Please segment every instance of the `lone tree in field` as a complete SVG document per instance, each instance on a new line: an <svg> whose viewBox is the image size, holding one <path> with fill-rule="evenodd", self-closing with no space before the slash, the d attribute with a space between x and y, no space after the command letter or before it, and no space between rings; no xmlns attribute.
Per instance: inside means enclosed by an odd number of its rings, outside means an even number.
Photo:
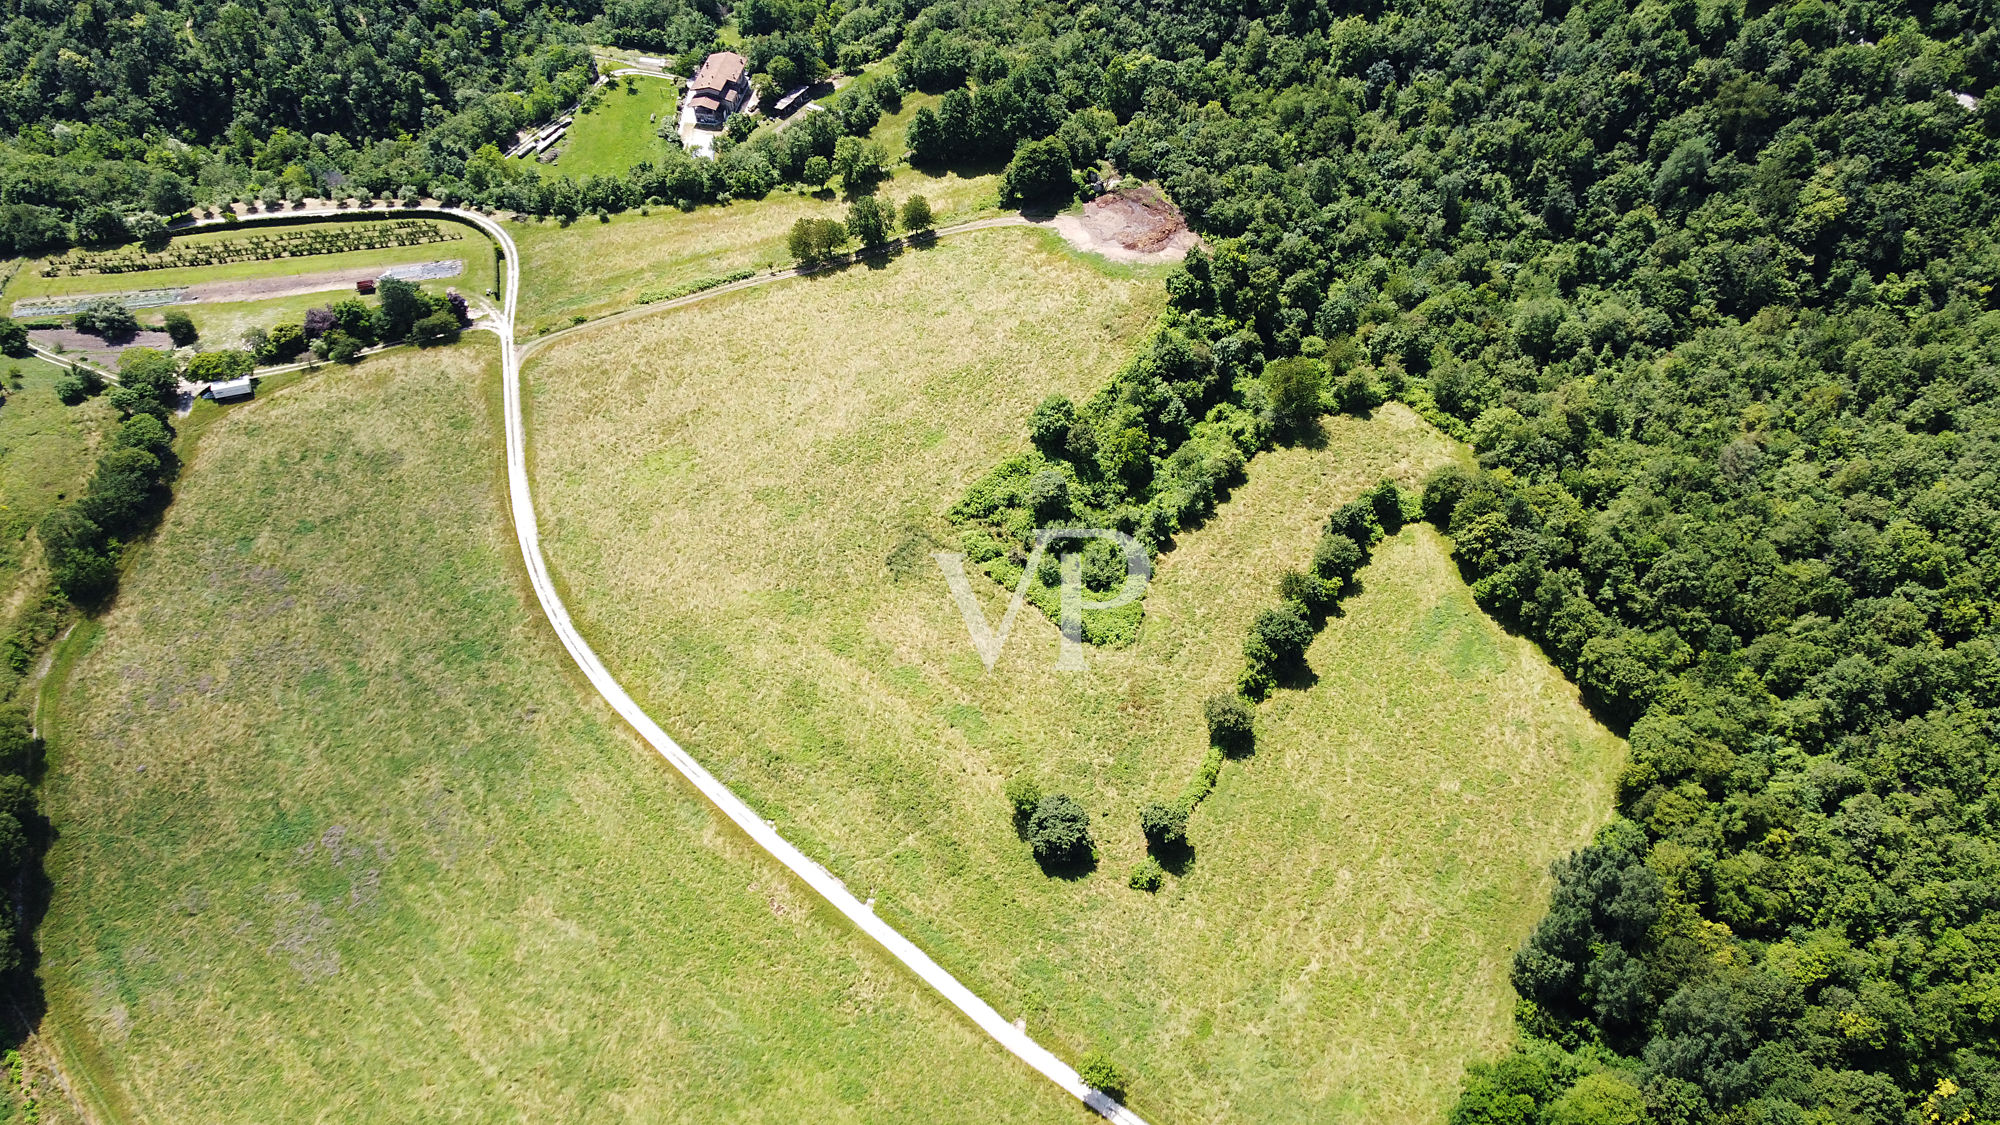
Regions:
<svg viewBox="0 0 2000 1125"><path fill-rule="evenodd" d="M73 324L78 331L95 334L107 340L129 339L138 332L138 323L132 312L115 298L100 298L92 301L74 315Z"/></svg>
<svg viewBox="0 0 2000 1125"><path fill-rule="evenodd" d="M192 318L185 312L177 309L165 312L163 318L165 330L176 347L186 347L195 344L198 338L198 332Z"/></svg>
<svg viewBox="0 0 2000 1125"><path fill-rule="evenodd" d="M0 316L0 353L12 356L21 356L27 354L29 342L27 329L10 317Z"/></svg>
<svg viewBox="0 0 2000 1125"><path fill-rule="evenodd" d="M912 194L902 205L901 218L903 229L913 235L918 235L930 232L934 221L932 209L925 196Z"/></svg>
<svg viewBox="0 0 2000 1125"><path fill-rule="evenodd" d="M1040 798L1029 818L1028 838L1037 860L1046 866L1076 862L1090 858L1094 851L1094 845L1089 833L1089 814L1076 800L1064 794L1050 794Z"/></svg>
<svg viewBox="0 0 2000 1125"><path fill-rule="evenodd" d="M862 196L853 200L849 208L846 226L849 233L866 247L877 247L883 245L887 240L894 217L893 211L872 196Z"/></svg>

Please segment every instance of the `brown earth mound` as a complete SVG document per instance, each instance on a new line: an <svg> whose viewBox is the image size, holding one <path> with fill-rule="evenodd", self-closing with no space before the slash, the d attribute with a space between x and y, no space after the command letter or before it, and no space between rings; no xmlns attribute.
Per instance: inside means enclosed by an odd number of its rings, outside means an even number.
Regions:
<svg viewBox="0 0 2000 1125"><path fill-rule="evenodd" d="M1059 232L1075 247L1121 261L1156 262L1177 260L1200 241L1187 227L1180 211L1153 186L1142 185L1131 188L1121 188L1087 202L1081 215L1062 215L1054 221Z"/></svg>

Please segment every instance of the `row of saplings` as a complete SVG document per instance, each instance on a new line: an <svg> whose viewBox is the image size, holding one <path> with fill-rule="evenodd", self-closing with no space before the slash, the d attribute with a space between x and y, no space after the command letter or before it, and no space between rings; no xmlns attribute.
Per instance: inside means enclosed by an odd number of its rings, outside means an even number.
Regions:
<svg viewBox="0 0 2000 1125"><path fill-rule="evenodd" d="M1153 893L1162 887L1168 869L1181 870L1190 855L1186 830L1192 812L1214 787L1225 758L1249 755L1255 744L1255 705L1277 687L1306 682L1305 653L1317 632L1356 588L1355 574L1371 558L1373 547L1415 515L1405 507L1411 501L1393 481L1383 480L1375 489L1335 511L1329 518L1307 569L1288 570L1277 583L1280 605L1259 611L1243 644L1245 663L1236 691L1214 694L1203 705L1210 745L1194 777L1173 802L1150 802L1140 812L1139 825L1149 850L1127 879L1132 888ZM1086 870L1096 857L1088 812L1078 800L1063 793L1045 793L1037 781L1025 776L1012 779L1005 788L1018 832L1026 839L1044 870L1053 874ZM1092 1050L1079 1063L1079 1075L1085 1083L1122 1099L1127 1078L1106 1055Z"/></svg>
<svg viewBox="0 0 2000 1125"><path fill-rule="evenodd" d="M1185 851L1187 819L1212 789L1225 757L1247 755L1254 747L1254 706L1278 687L1305 682L1305 652L1327 619L1338 614L1341 600L1356 589L1355 573L1370 560L1373 548L1385 535L1395 533L1411 515L1404 507L1409 500L1393 481L1383 480L1374 490L1336 510L1329 518L1307 569L1287 570L1276 585L1281 604L1258 612L1243 645L1245 663L1236 691L1211 696L1203 707L1211 745L1194 778L1174 802L1151 802L1140 811L1140 827L1150 852L1129 880L1134 889L1157 890L1162 884L1163 859L1170 863ZM1045 869L1057 871L1089 864L1096 854L1086 809L1070 795L1044 792L1038 782L1025 776L1010 781L1005 790L1020 831Z"/></svg>

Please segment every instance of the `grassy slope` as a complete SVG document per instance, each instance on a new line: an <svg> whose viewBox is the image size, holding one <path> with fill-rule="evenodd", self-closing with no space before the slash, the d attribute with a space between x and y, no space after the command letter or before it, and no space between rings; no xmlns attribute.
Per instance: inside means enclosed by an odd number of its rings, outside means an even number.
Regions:
<svg viewBox="0 0 2000 1125"><path fill-rule="evenodd" d="M57 895L39 936L54 1035L84 1088L118 1091L120 1118L170 1121L370 1120L928 1121L947 1103L971 1119L1076 1120L1076 1107L984 1040L742 839L587 696L525 593L503 504L494 350L472 342L444 352L396 353L211 416L158 539L144 551L58 698L46 804L62 836L47 864Z"/></svg>
<svg viewBox="0 0 2000 1125"><path fill-rule="evenodd" d="M201 283L291 276L314 272L459 258L466 262L465 272L452 283L471 291L482 292L492 285L493 261L491 243L470 226L443 221L448 232L457 234L452 240L412 246L246 262L217 266L177 268L118 274L47 278L39 275L37 262L26 263L0 295L8 308L18 299L49 295L127 292L142 289L169 288ZM218 228L174 237L176 245L243 237L249 234L274 234L297 228L289 224L251 224L233 228ZM326 224L340 228L356 224ZM443 222L423 216L422 221Z"/></svg>
<svg viewBox="0 0 2000 1125"><path fill-rule="evenodd" d="M113 417L101 398L75 407L63 407L52 390L60 369L41 360L0 357L0 373L20 372L19 387L11 374L6 380L6 403L0 406L0 637L8 636L35 607L47 576L31 533L35 525L66 496L77 496L92 467L97 437ZM11 694L17 671L0 667L0 700Z"/></svg>
<svg viewBox="0 0 2000 1125"><path fill-rule="evenodd" d="M597 316L632 306L642 293L745 268L789 268L793 263L786 240L793 223L800 217L845 218L847 204L829 193L811 194L780 191L765 198L683 213L670 208L613 216L607 224L587 216L565 227L552 221L509 225L525 262L521 295L521 328L524 335L567 324L572 316ZM933 205L939 226L998 213L998 176L961 178L953 174L931 175L904 168L877 190L880 197L898 204L910 194L924 194Z"/></svg>
<svg viewBox="0 0 2000 1125"><path fill-rule="evenodd" d="M1603 805L1619 746L1588 719L1557 672L1478 614L1435 537L1418 528L1384 549L1359 595L1313 650L1321 687L1268 704L1260 753L1230 766L1191 830L1199 858L1186 877L1150 899L1122 886L1141 851L1136 809L1179 790L1203 751L1200 698L1233 682L1243 630L1284 566L1306 560L1323 514L1388 472L1410 482L1459 451L1400 407L1369 421L1330 419L1327 448L1263 454L1228 506L1170 555L1149 598L1150 624L1132 649L1093 653L1088 675L1055 674L1053 629L1029 613L994 673L984 676L927 552L953 540L940 517L968 480L1014 449L1028 409L1046 392L1089 393L1124 357L1159 301L1157 285L1092 274L1036 232L999 229L833 278L778 285L557 345L530 368L538 495L571 607L629 689L688 747L946 964L1064 1053L1102 1045L1135 1071L1135 1105L1159 1119L1436 1121L1454 1092L1460 1065L1508 1034L1507 957L1539 912L1545 863L1582 839ZM1081 797L1095 816L1102 867L1081 882L1044 879L1009 826L999 789L1019 771ZM1005 607L987 590L990 621Z"/></svg>

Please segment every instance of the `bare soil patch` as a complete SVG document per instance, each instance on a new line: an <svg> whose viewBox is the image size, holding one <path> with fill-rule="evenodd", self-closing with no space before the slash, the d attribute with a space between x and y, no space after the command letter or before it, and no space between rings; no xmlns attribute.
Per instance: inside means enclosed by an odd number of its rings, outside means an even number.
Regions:
<svg viewBox="0 0 2000 1125"><path fill-rule="evenodd" d="M1054 221L1055 228L1073 247L1124 262L1155 263L1177 261L1201 240L1189 229L1177 207L1153 186L1143 185L1115 190L1086 203L1081 215L1059 215Z"/></svg>
<svg viewBox="0 0 2000 1125"><path fill-rule="evenodd" d="M31 330L30 338L36 345L71 356L78 356L116 371L119 353L129 347L144 346L172 352L174 345L166 332L142 330L130 337L109 341L101 337L67 328Z"/></svg>
<svg viewBox="0 0 2000 1125"><path fill-rule="evenodd" d="M451 260L390 267L366 266L288 276L203 283L188 287L183 302L219 303L264 300L352 288L356 282L394 275L409 280L423 280L461 275L464 271L463 259Z"/></svg>

